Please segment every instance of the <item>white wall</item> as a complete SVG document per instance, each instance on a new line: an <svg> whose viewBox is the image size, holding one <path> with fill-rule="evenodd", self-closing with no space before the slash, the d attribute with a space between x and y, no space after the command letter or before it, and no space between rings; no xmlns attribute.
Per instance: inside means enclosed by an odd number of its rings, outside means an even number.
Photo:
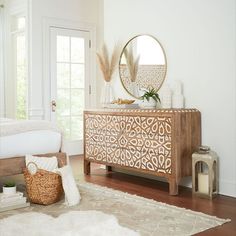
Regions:
<svg viewBox="0 0 236 236"><path fill-rule="evenodd" d="M30 99L29 110L30 118L37 119L43 119L45 114L43 97L44 95L44 88L46 81L44 81L43 60L43 22L45 18L51 18L64 20L69 21L84 23L92 25L96 27L97 37L97 41L100 42L101 40L101 36L102 28L100 24L101 20L102 20L99 13L102 8L102 2L99 0L49 0L29 0L29 10L30 18L29 16L30 26L30 43L31 41L30 52L31 57L30 60L30 74L31 79L30 90Z"/></svg>
<svg viewBox="0 0 236 236"><path fill-rule="evenodd" d="M111 46L118 41L122 41L124 45L126 41L135 35L145 33L151 34L157 38L164 47L167 57L168 68L167 75L167 81L172 82L177 79L181 80L184 85L184 92L186 99L186 107L192 107L197 108L201 111L202 117L202 143L208 145L218 153L220 160L220 193L233 196L236 196L236 89L236 72L235 68L236 58L236 18L236 0L230 0L147 0L104 0L104 40ZM113 82L115 87L116 96L125 97L129 97L122 87L117 74Z"/></svg>
<svg viewBox="0 0 236 236"><path fill-rule="evenodd" d="M5 79L5 70L4 66L5 62L4 53L4 27L4 7L2 7L0 6L0 117L4 117L5 115ZM5 4L3 0L0 0L0 5Z"/></svg>

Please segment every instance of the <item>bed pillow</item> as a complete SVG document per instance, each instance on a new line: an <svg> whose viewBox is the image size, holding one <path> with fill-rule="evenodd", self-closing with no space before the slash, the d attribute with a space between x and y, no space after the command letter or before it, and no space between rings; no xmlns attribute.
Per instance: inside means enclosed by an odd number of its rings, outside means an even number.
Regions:
<svg viewBox="0 0 236 236"><path fill-rule="evenodd" d="M39 169L47 170L48 171L52 171L58 168L58 161L56 156L50 157L42 157L34 156L27 154L25 157L26 167L30 161L36 164ZM36 171L35 165L31 164L28 166L28 170L29 170L31 174L35 173Z"/></svg>

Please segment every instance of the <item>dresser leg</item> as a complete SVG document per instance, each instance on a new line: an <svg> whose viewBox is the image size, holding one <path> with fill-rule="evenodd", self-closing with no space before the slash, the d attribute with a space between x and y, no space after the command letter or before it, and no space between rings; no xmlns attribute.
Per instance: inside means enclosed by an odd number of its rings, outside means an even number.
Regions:
<svg viewBox="0 0 236 236"><path fill-rule="evenodd" d="M169 179L168 183L169 181L169 194L172 195L177 195L178 193L178 184L175 179Z"/></svg>
<svg viewBox="0 0 236 236"><path fill-rule="evenodd" d="M86 175L90 174L90 162L84 159L84 174Z"/></svg>

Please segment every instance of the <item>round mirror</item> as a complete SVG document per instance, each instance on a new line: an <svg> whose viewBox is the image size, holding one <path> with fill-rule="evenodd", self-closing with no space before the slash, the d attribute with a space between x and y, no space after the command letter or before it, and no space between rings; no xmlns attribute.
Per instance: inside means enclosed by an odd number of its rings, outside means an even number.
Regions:
<svg viewBox="0 0 236 236"><path fill-rule="evenodd" d="M163 48L157 39L149 35L138 35L131 39L127 43L123 49L120 57L119 66L119 70L121 81L126 91L131 95L136 98L140 98L147 89L154 88L156 91L159 90L166 76L167 66L165 53Z"/></svg>

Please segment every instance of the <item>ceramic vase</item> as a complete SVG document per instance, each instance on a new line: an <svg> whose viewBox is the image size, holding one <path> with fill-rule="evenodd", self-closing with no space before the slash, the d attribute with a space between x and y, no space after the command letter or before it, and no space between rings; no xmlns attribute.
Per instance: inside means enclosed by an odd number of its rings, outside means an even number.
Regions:
<svg viewBox="0 0 236 236"><path fill-rule="evenodd" d="M12 187L4 187L3 185L3 194L15 194L16 192L16 186Z"/></svg>
<svg viewBox="0 0 236 236"><path fill-rule="evenodd" d="M153 109L157 108L157 103L152 97L148 99L150 100L149 101L145 98L141 104L140 105L141 108L146 109Z"/></svg>

